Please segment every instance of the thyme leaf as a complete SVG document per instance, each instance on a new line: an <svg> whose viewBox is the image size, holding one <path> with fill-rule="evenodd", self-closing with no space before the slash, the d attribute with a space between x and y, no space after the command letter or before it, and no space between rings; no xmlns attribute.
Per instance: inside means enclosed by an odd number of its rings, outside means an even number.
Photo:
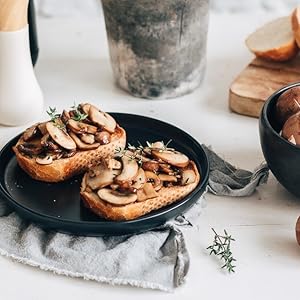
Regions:
<svg viewBox="0 0 300 300"><path fill-rule="evenodd" d="M230 273L234 273L235 271L236 266L232 264L237 260L232 256L231 246L231 242L236 240L232 237L232 236L228 234L226 230L224 230L224 235L220 235L216 232L214 228L212 228L212 230L215 234L213 243L211 246L207 247L207 250L210 250L210 255L215 255L220 258L220 260L224 263L221 268L224 269L228 269L226 270Z"/></svg>

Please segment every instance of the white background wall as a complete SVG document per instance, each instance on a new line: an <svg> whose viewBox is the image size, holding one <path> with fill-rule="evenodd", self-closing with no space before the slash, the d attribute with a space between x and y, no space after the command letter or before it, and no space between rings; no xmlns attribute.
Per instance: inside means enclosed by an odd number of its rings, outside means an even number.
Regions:
<svg viewBox="0 0 300 300"><path fill-rule="evenodd" d="M95 15L99 15L101 9L100 0L35 0L36 5L40 16L47 17L59 16L64 17L85 16L89 17ZM234 12L260 11L262 10L275 11L282 14L289 13L292 8L300 4L300 1L294 0L211 0L211 9L217 11L222 12L226 11L236 13ZM131 0L135 2L139 0Z"/></svg>

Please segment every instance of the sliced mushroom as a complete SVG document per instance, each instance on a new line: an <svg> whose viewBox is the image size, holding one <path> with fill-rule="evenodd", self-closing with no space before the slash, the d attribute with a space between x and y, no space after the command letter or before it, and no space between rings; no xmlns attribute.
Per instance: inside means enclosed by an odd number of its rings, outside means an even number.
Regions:
<svg viewBox="0 0 300 300"><path fill-rule="evenodd" d="M38 126L38 128L42 135L44 135L48 133L47 129L46 128L46 123L48 122L42 122L44 123L40 123Z"/></svg>
<svg viewBox="0 0 300 300"><path fill-rule="evenodd" d="M117 125L115 120L112 116L107 113L104 112L104 116L106 117L106 123L104 127L108 132L113 133L115 132L116 126Z"/></svg>
<svg viewBox="0 0 300 300"><path fill-rule="evenodd" d="M158 162L154 161L149 160L151 161L146 161L142 163L142 168L146 171L156 172L158 171L160 166Z"/></svg>
<svg viewBox="0 0 300 300"><path fill-rule="evenodd" d="M122 167L122 163L119 161L115 159L111 158L110 158L107 163L107 167L110 169L121 169Z"/></svg>
<svg viewBox="0 0 300 300"><path fill-rule="evenodd" d="M101 131L101 132L96 133L95 138L95 140L101 144L101 145L105 145L110 143L111 139L111 134L109 132L105 131Z"/></svg>
<svg viewBox="0 0 300 300"><path fill-rule="evenodd" d="M133 180L133 182L132 187L136 189L141 189L144 185L145 184L147 179L145 173L145 171L141 168L139 168L137 175Z"/></svg>
<svg viewBox="0 0 300 300"><path fill-rule="evenodd" d="M49 133L46 133L41 139L41 145L44 147L48 147L48 140L50 137Z"/></svg>
<svg viewBox="0 0 300 300"><path fill-rule="evenodd" d="M95 134L97 131L97 127L83 122L76 121L70 118L67 124L68 128L72 130L75 133L81 134L84 133Z"/></svg>
<svg viewBox="0 0 300 300"><path fill-rule="evenodd" d="M137 175L139 167L137 161L134 159L132 159L124 155L121 159L123 168L120 175L118 175L115 179L117 183L131 180Z"/></svg>
<svg viewBox="0 0 300 300"><path fill-rule="evenodd" d="M68 111L64 110L63 111L63 112L61 116L61 118L64 124L67 124L69 120L71 117Z"/></svg>
<svg viewBox="0 0 300 300"><path fill-rule="evenodd" d="M47 130L52 139L58 144L62 147L68 150L71 150L76 149L76 145L74 141L69 135L67 132L59 128L52 122L47 122L46 127Z"/></svg>
<svg viewBox="0 0 300 300"><path fill-rule="evenodd" d="M48 155L44 157L37 157L36 159L36 163L42 165L47 165L52 164L53 160L52 156Z"/></svg>
<svg viewBox="0 0 300 300"><path fill-rule="evenodd" d="M33 144L27 143L23 143L25 144L19 144L17 147L18 150L24 154L31 156L39 155L43 150L40 146Z"/></svg>
<svg viewBox="0 0 300 300"><path fill-rule="evenodd" d="M115 170L106 168L106 166L102 164L101 164L90 170L94 172L93 173L89 172L87 178L87 184L91 189L95 190L109 185L114 183L113 182L115 177L120 174L120 170ZM91 176L91 175L95 174L95 176Z"/></svg>
<svg viewBox="0 0 300 300"><path fill-rule="evenodd" d="M91 105L89 111L89 116L92 122L93 122L102 128L103 128L109 132L112 133L115 131L116 126L116 122L113 117L106 113L99 111L95 106Z"/></svg>
<svg viewBox="0 0 300 300"><path fill-rule="evenodd" d="M63 151L62 154L62 158L68 158L72 157L76 154L76 150L72 150L68 151Z"/></svg>
<svg viewBox="0 0 300 300"><path fill-rule="evenodd" d="M28 141L29 141L34 138L37 134L38 133L38 129L37 124L34 125L30 127L31 128L26 129L23 135L23 140L27 142Z"/></svg>
<svg viewBox="0 0 300 300"><path fill-rule="evenodd" d="M181 185L187 185L195 182L196 180L196 176L195 172L191 169L185 169L187 170L183 170L181 174L182 178L181 179Z"/></svg>
<svg viewBox="0 0 300 300"><path fill-rule="evenodd" d="M178 151L166 150L159 151L157 150L152 150L152 155L157 158L162 160L171 165L178 167L186 167L189 163L189 158L184 154Z"/></svg>
<svg viewBox="0 0 300 300"><path fill-rule="evenodd" d="M177 182L177 177L173 175L161 174L158 175L158 176L161 181L173 182Z"/></svg>
<svg viewBox="0 0 300 300"><path fill-rule="evenodd" d="M155 188L161 185L161 181L159 177L154 173L150 171L145 171L145 175L148 181L150 181L150 182L153 186Z"/></svg>
<svg viewBox="0 0 300 300"><path fill-rule="evenodd" d="M98 125L98 126L103 127L106 125L106 118L104 114L98 110L95 106L91 105L89 111L89 116L92 122L93 122Z"/></svg>
<svg viewBox="0 0 300 300"><path fill-rule="evenodd" d="M95 142L95 136L91 134L82 134L81 137L81 139L84 143L89 144L94 144Z"/></svg>
<svg viewBox="0 0 300 300"><path fill-rule="evenodd" d="M86 103L82 104L80 104L80 107L85 114L88 115L89 115L89 110L91 106L90 104Z"/></svg>
<svg viewBox="0 0 300 300"><path fill-rule="evenodd" d="M97 193L100 198L101 199L111 204L118 205L124 205L132 203L136 201L137 199L137 194L133 193L122 193L115 191L111 189L105 188L101 188Z"/></svg>
<svg viewBox="0 0 300 300"><path fill-rule="evenodd" d="M165 147L164 143L160 141L159 141L152 143L151 148L154 149L164 149Z"/></svg>
<svg viewBox="0 0 300 300"><path fill-rule="evenodd" d="M137 199L139 202L144 201L148 199L154 198L158 197L158 193L155 190L151 183L145 183L143 187L143 189L138 190L137 193Z"/></svg>
<svg viewBox="0 0 300 300"><path fill-rule="evenodd" d="M160 171L169 175L173 175L174 172L169 164L160 163L159 166L160 168L159 169Z"/></svg>
<svg viewBox="0 0 300 300"><path fill-rule="evenodd" d="M71 132L70 131L70 135L72 139L73 139L77 146L80 150L92 150L96 149L101 145L98 143L90 144L86 144L80 140L80 139L75 133Z"/></svg>

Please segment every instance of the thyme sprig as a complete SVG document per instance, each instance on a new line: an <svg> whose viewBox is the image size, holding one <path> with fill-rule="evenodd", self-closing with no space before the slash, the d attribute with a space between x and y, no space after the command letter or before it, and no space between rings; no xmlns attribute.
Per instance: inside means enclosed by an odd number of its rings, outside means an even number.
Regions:
<svg viewBox="0 0 300 300"><path fill-rule="evenodd" d="M76 121L81 121L85 120L88 116L87 114L81 112L80 109L80 105L76 105L75 101L74 104L71 108L73 109L74 114L75 115L71 118Z"/></svg>
<svg viewBox="0 0 300 300"><path fill-rule="evenodd" d="M48 110L46 111L49 116L50 117L52 122L53 122L58 118L61 116L59 115L61 114L57 113L56 107L53 107L53 108L49 106Z"/></svg>
<svg viewBox="0 0 300 300"><path fill-rule="evenodd" d="M57 127L62 130L65 130L66 128L65 124L61 121L60 116L62 116L58 113L57 112L56 108L54 106L53 108L49 106L49 109L46 111L49 116L51 120L54 124Z"/></svg>
<svg viewBox="0 0 300 300"><path fill-rule="evenodd" d="M147 150L146 149L162 151L171 150L169 151L174 151L174 149L172 148L168 148L168 146L171 142L173 140L169 140L166 144L162 141L161 140L162 146L163 147L158 148L154 146L154 143L149 143L151 142L146 141L146 147L145 147L139 142L138 141L139 145L138 146L130 145L132 144L128 143L127 148L123 149L119 147L115 149L115 154L120 157L125 156L131 159L131 160L135 160L137 161L139 165L141 165L143 161L143 154L147 154Z"/></svg>
<svg viewBox="0 0 300 300"><path fill-rule="evenodd" d="M215 234L213 244L206 249L210 250L210 255L214 254L220 258L220 260L224 262L222 266L223 269L228 269L226 270L230 273L234 273L236 266L232 263L237 260L232 256L231 248L231 242L236 240L232 237L232 236L228 234L226 230L224 230L224 235L220 235L216 232L214 228L212 228L212 230Z"/></svg>
<svg viewBox="0 0 300 300"><path fill-rule="evenodd" d="M120 157L124 157L123 156L127 157L131 160L136 160L140 166L141 165L142 165L143 160L142 157L142 153L139 151L133 150L133 146L129 144L128 145L127 149L123 149L120 147L116 148L115 150L115 154Z"/></svg>

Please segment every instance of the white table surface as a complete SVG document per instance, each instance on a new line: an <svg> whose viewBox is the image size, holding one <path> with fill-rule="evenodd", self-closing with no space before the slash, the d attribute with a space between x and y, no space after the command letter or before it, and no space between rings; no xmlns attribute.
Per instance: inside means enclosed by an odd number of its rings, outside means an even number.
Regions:
<svg viewBox="0 0 300 300"><path fill-rule="evenodd" d="M125 287L112 286L56 275L14 262L4 257L0 257L0 299L106 299L154 299L255 299L298 299L300 274L300 249L297 245L294 232L295 223L300 211L300 202L281 187L271 175L268 184L263 186L251 197L234 199L207 195L207 206L200 219L200 230L186 232L186 240L191 259L191 264L186 283L172 294L156 291ZM75 101L92 101L101 106L104 110L134 113L158 118L176 125L188 132L201 142L211 145L220 154L234 164L244 168L253 169L263 160L259 142L257 119L240 116L232 113L228 109L228 86L233 79L252 57L244 45L244 38L261 23L275 16L255 15L211 15L208 43L208 61L206 78L201 88L187 96L173 100L157 101L137 99L119 90L113 83L104 28L103 19L43 19L38 22L39 27L40 57L35 71L45 95L46 105L56 106L59 110ZM228 275L220 271L218 261L208 255L206 248L213 240L212 227L219 231L226 229L236 238L236 243L231 247L237 260L236 274ZM26 126L17 128L0 127L0 148Z"/></svg>

